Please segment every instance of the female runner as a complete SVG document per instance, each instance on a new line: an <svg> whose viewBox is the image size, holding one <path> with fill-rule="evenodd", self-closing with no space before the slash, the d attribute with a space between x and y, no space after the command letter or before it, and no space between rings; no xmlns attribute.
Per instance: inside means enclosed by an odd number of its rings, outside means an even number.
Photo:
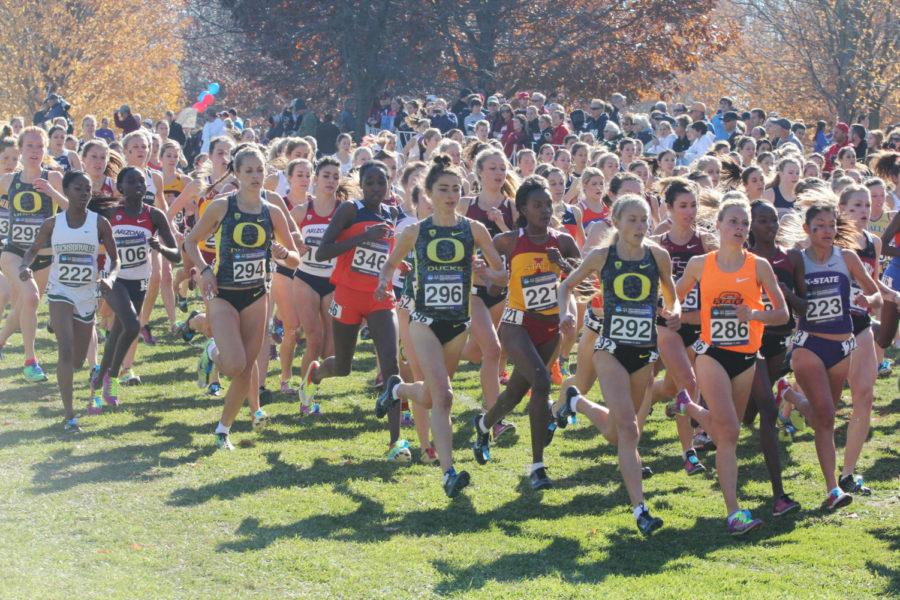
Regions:
<svg viewBox="0 0 900 600"><path fill-rule="evenodd" d="M55 171L46 171L42 167L48 141L45 131L37 127L25 127L17 140L22 170L0 177L0 196L7 196L9 205L9 227L0 261L0 268L10 285L14 308L9 317L18 319L18 326L22 333L25 358L23 373L28 382L39 382L47 379L37 360L35 349L35 342L39 301L46 288L52 256L48 237L44 247L38 249L34 262L29 265L34 275L24 280L20 279L19 274L25 252L33 244L37 234L46 219L57 213L57 207L67 209L68 201L60 191L62 184L62 175Z"/></svg>
<svg viewBox="0 0 900 600"><path fill-rule="evenodd" d="M774 205L780 217L794 210L794 203L796 199L795 186L800 179L801 165L800 160L791 156L780 159L776 166L776 175L772 182L763 193L763 199Z"/></svg>
<svg viewBox="0 0 900 600"><path fill-rule="evenodd" d="M700 337L692 347L696 353L697 377L700 392L709 406L708 410L695 403L686 395L679 395L673 403L674 413L693 417L711 435L716 445L716 472L727 510L727 529L733 535L742 535L760 526L762 521L753 518L749 510L740 509L737 498L737 467L736 448L740 425L749 397L754 377L757 355L765 325L784 324L789 317L783 296L771 267L767 260L744 251L750 228L750 209L745 200L733 199L724 201L719 209L717 223L720 245L719 250L690 259L677 285L679 298L684 298L699 284L701 323ZM763 310L762 288L772 303L772 310Z"/></svg>
<svg viewBox="0 0 900 600"><path fill-rule="evenodd" d="M33 283L33 273L30 266L40 251L50 244L54 259L50 271L47 295L51 322L58 346L57 381L65 411L64 430L74 432L79 428L73 405L73 370L83 365L94 329L94 316L97 305L97 257L102 244L112 255L108 275L100 281L100 290L106 294L111 290L118 267L115 252L116 248L109 222L87 208L91 195L91 181L82 171L70 171L63 177L63 186L68 202L67 210L47 218L40 227L33 243L22 258L19 268L20 281Z"/></svg>
<svg viewBox="0 0 900 600"><path fill-rule="evenodd" d="M484 410L491 410L500 392L500 384L507 381L505 369L501 370L503 364L500 341L498 337L496 327L503 312L507 291L501 288L492 294L476 273L471 298L472 336L462 356L474 362L480 356L480 380L482 388ZM475 159L475 173L480 186L480 194L473 198L465 198L461 201L459 211L467 217L485 225L492 237L513 230L518 215L511 199L515 193L515 180L508 176L509 168L504 154L501 149L489 148L480 152ZM508 432L515 432L515 424L501 420L496 423L493 433L495 440Z"/></svg>
<svg viewBox="0 0 900 600"><path fill-rule="evenodd" d="M315 256L329 223L334 216L340 201L337 194L341 179L341 165L335 157L324 157L315 164L315 195L303 204L295 204L292 215L300 230L304 246L304 251L293 281L293 289L296 299L298 318L306 339L306 345L301 362L301 372L303 376L299 391L301 415L316 415L320 413L319 403L314 403L316 388L309 375L319 367L319 359L334 355L334 343L330 310L334 287L330 280L336 259L318 261Z"/></svg>
<svg viewBox="0 0 900 600"><path fill-rule="evenodd" d="M318 367L309 369L307 385L320 385L322 380L331 377L348 375L351 370L361 323L365 319L378 355L378 363L385 380L398 373L397 342L397 327L393 296L378 301L372 295L378 284L378 276L394 245L392 231L397 219L397 211L382 204L388 194L388 170L384 164L376 161L368 161L359 168L359 180L364 199L340 204L327 227L314 257L319 264L337 258L331 280L335 287L331 308L335 353L321 362ZM408 442L400 439L400 416L399 405L389 410L389 448L387 456L388 461L408 462L411 458ZM376 416L383 418L384 414L376 408Z"/></svg>
<svg viewBox="0 0 900 600"><path fill-rule="evenodd" d="M379 401L383 413L400 400L407 400L432 411L431 425L434 443L441 466L445 493L452 498L469 483L469 475L465 470L457 473L453 466L451 411L453 396L451 381L459 362L469 323L469 293L473 271L478 270L484 278L506 286L506 272L485 225L457 214L464 175L446 155L437 155L425 179L425 188L432 202L433 214L422 221L409 226L402 232L394 249L381 271L378 287L375 291L376 300L387 297L393 272L410 252L414 252L414 271L407 277L414 277L414 308L410 318L410 335L423 380L405 384L398 375L389 377ZM472 261L477 247L493 271L486 270L480 261Z"/></svg>
<svg viewBox="0 0 900 600"><path fill-rule="evenodd" d="M676 328L680 317L680 307L675 295L671 260L664 250L646 239L650 216L649 208L642 196L622 195L613 205L612 220L616 232L611 245L592 250L581 264L560 286L560 327L575 329L574 316L569 309L570 290L593 273L598 273L602 283L603 303L603 335L597 339L592 359L608 408L588 401L575 386L567 388L565 401L559 406L556 417L558 426L565 427L569 418L579 411L586 415L608 441L617 446L619 464L638 527L642 533L649 534L663 525L662 520L651 516L644 503L641 462L637 447L640 435L636 414L654 374L652 364L657 358L655 321L661 288L664 305L660 313Z"/></svg>
<svg viewBox="0 0 900 600"><path fill-rule="evenodd" d="M509 296L499 330L500 337L514 366L514 370L506 387L492 407L483 415L476 415L473 421L475 439L473 449L477 463L484 464L490 459L489 440L491 429L518 404L530 389L531 395L528 408L531 431L532 463L530 467L531 489L541 490L552 486L543 462L543 451L552 439L556 424L552 419L549 400L551 382L548 366L556 353L559 342L559 306L557 293L560 273L573 270L567 259L580 259L580 253L574 240L568 234L550 229L553 213L552 201L546 179L534 175L520 185L515 198L519 229L496 236L493 244L509 266Z"/></svg>
<svg viewBox="0 0 900 600"><path fill-rule="evenodd" d="M81 170L82 168L80 160L77 153L71 150L65 149L66 133L65 128L55 125L48 130L48 140L49 138L48 152L49 156L59 165L62 170L63 174L73 170Z"/></svg>
<svg viewBox="0 0 900 600"><path fill-rule="evenodd" d="M125 167L118 174L116 184L118 193L122 195L123 202L103 212L111 224L112 234L115 240L119 270L112 286L104 298L116 317L108 335L99 369L92 379L92 390L102 389L102 397L107 405L115 407L119 404L118 375L126 356L133 353L139 330L139 317L151 274L150 253L154 249L171 262L177 262L180 256L175 239L165 215L161 210L145 203L146 179L142 171L134 167ZM101 410L100 396L93 396L88 414L98 414Z"/></svg>
<svg viewBox="0 0 900 600"><path fill-rule="evenodd" d="M208 300L210 320L215 345L208 346L208 359L216 364L221 373L231 378L221 418L215 432L218 449L234 450L228 434L245 398L253 398L250 387L259 381L256 361L266 333L267 294L266 283L271 258L275 257L284 264L296 268L299 258L286 220L282 212L267 201L263 186L265 175L265 158L255 146L248 146L236 153L233 159L233 167L239 191L210 202L199 221L185 239L185 247L195 265L199 267L202 280L202 291ZM214 233L216 237L215 267L207 264L198 244ZM251 406L254 428L261 428L269 418L258 406Z"/></svg>

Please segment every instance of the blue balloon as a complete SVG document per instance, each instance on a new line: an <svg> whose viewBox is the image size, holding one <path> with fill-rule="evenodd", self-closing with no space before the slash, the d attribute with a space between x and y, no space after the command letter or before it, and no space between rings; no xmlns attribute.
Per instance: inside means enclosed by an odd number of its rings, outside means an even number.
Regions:
<svg viewBox="0 0 900 600"><path fill-rule="evenodd" d="M208 91L204 90L203 92L202 90L198 96L198 102L200 102L204 101L205 97L208 95L210 95Z"/></svg>
<svg viewBox="0 0 900 600"><path fill-rule="evenodd" d="M213 82L209 84L208 88L208 92L213 95L217 94L220 90L220 86L219 83Z"/></svg>

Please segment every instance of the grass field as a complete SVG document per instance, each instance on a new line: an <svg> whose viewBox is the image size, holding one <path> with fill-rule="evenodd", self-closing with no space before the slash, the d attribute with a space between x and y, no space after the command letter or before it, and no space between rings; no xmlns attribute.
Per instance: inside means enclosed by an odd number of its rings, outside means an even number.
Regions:
<svg viewBox="0 0 900 600"><path fill-rule="evenodd" d="M502 598L860 598L900 596L900 413L895 377L879 381L871 436L859 466L875 494L832 516L817 509L825 493L809 429L783 451L785 488L804 506L802 512L777 519L770 517L770 489L753 429L741 433L739 494L744 505L766 521L763 528L746 539L731 539L724 531L724 507L712 473L689 479L682 470L674 426L656 409L642 438L641 453L656 475L644 483L649 506L666 524L648 541L637 533L612 450L582 418L555 439L546 456L555 489L532 493L523 474L529 460L528 419L516 411L519 437L494 449L492 463L480 468L468 448L468 420L481 402L476 369L467 365L457 378L456 439L458 466L471 472L474 483L452 502L442 493L438 467L385 463L386 425L373 417L373 396L366 386L374 367L370 343L362 343L356 373L344 380L330 380L321 398L326 415L317 420L301 419L294 402L284 399L267 407L274 424L259 435L252 433L246 408L233 429L236 452L215 452L212 432L222 400L199 395L193 381L198 347L172 341L138 350L142 387L122 388L123 405L117 412L82 418L83 433L74 437L62 433L62 409L55 383L55 340L41 330L38 353L51 381L28 385L20 378L21 337L13 336L0 366L0 555L0 598L383 598L475 597ZM87 371L76 375L77 406L84 412ZM838 442L842 448L848 410L839 414ZM415 448L414 431L403 432ZM268 386L278 385L274 369Z"/></svg>

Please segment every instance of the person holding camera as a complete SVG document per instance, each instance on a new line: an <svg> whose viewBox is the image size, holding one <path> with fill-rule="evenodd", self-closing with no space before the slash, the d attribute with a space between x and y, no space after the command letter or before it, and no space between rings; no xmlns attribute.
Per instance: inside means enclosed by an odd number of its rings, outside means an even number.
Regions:
<svg viewBox="0 0 900 600"><path fill-rule="evenodd" d="M123 104L114 114L114 121L117 128L122 129L122 133L123 137L134 131L138 130L141 126L141 122L131 111L129 105Z"/></svg>
<svg viewBox="0 0 900 600"><path fill-rule="evenodd" d="M33 116L33 124L42 127L46 121L50 121L56 118L61 117L67 121L67 133L73 133L73 124L69 112L71 105L56 93L48 95L41 107Z"/></svg>

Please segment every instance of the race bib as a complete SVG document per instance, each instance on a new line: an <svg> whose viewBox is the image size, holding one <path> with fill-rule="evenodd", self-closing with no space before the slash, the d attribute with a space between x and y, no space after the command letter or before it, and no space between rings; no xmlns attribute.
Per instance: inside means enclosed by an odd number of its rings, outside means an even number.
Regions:
<svg viewBox="0 0 900 600"><path fill-rule="evenodd" d="M124 236L116 238L116 243L121 269L133 269L144 265L147 261L149 247L147 244L146 237L142 235Z"/></svg>
<svg viewBox="0 0 900 600"><path fill-rule="evenodd" d="M538 311L547 310L555 307L558 303L558 277L556 273L552 272L545 272L532 275L524 276L521 279L525 308L529 311Z"/></svg>
<svg viewBox="0 0 900 600"><path fill-rule="evenodd" d="M749 343L749 323L740 321L736 316L736 306L730 305L721 305L712 308L710 323L710 340L713 346L741 346Z"/></svg>
<svg viewBox="0 0 900 600"><path fill-rule="evenodd" d="M522 325L524 320L524 313L518 310L510 308L504 308L501 318L501 322L513 325Z"/></svg>
<svg viewBox="0 0 900 600"><path fill-rule="evenodd" d="M92 256L83 254L73 254L63 253L58 255L57 276L57 281L61 284L70 287L82 287L90 285L94 282L94 276L95 270Z"/></svg>
<svg viewBox="0 0 900 600"><path fill-rule="evenodd" d="M610 324L610 329L606 336L615 341L628 345L638 345L652 342L652 329L654 326L654 319L651 317L640 317L620 315L616 314L611 317Z"/></svg>
<svg viewBox="0 0 900 600"><path fill-rule="evenodd" d="M463 307L463 303L468 300L464 295L463 275L459 273L436 273L427 275L424 284L424 298L425 306L431 308L458 309Z"/></svg>
<svg viewBox="0 0 900 600"><path fill-rule="evenodd" d="M809 299L807 308L806 319L810 322L823 322L832 320L842 317L844 310L840 294L837 294Z"/></svg>
<svg viewBox="0 0 900 600"><path fill-rule="evenodd" d="M0 237L5 238L8 236L10 228L9 213L8 211L0 211Z"/></svg>
<svg viewBox="0 0 900 600"><path fill-rule="evenodd" d="M18 221L11 224L11 240L13 244L20 245L29 245L33 243L41 226L40 222Z"/></svg>
<svg viewBox="0 0 900 600"><path fill-rule="evenodd" d="M695 286L689 293L685 298L682 304L682 311L695 311L699 309L699 297L698 288Z"/></svg>
<svg viewBox="0 0 900 600"><path fill-rule="evenodd" d="M235 259L233 263L233 283L246 284L261 282L265 279L265 257L251 258L241 260Z"/></svg>
<svg viewBox="0 0 900 600"><path fill-rule="evenodd" d="M386 242L365 242L355 248L351 264L351 271L365 275L377 277L388 258L390 250L390 245Z"/></svg>

